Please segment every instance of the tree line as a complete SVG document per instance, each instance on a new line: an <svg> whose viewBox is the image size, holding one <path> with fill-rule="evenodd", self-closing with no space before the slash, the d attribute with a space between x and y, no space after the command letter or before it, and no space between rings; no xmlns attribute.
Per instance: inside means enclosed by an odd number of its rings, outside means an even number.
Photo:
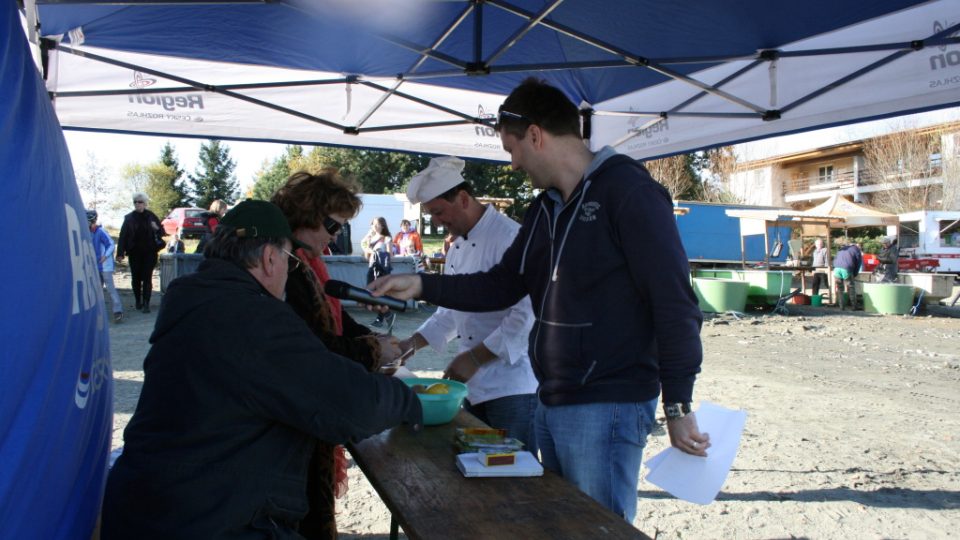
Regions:
<svg viewBox="0 0 960 540"><path fill-rule="evenodd" d="M229 147L217 140L210 140L201 145L197 167L194 173L186 173L181 166L172 145L167 141L155 163L127 165L122 172L125 192L111 202L106 198L112 190L107 187L106 172L91 155L85 173L78 174L81 190L90 195L89 206L112 203L115 209L129 208L129 195L140 190L149 196L151 209L162 217L174 208L191 206L207 208L213 200L220 199L231 205L241 198L270 199L291 173L303 170L315 173L327 167L336 168L345 179L352 183L357 192L375 194L405 192L410 179L429 164L430 155L330 147L313 147L308 150L299 145L287 145L279 156L264 163L255 175L252 187L241 195L235 173L236 164L231 156ZM654 178L665 186L674 199L734 202L722 186L735 168L736 159L730 147L648 161L645 163ZM505 164L471 160L466 162L464 174L478 196L514 199L505 212L519 221L536 195L525 173L515 172Z"/></svg>
<svg viewBox="0 0 960 540"><path fill-rule="evenodd" d="M108 207L117 210L130 208L130 199L133 193L142 192L148 195L152 211L161 217L166 216L171 209L181 207L194 207L208 208L211 202L219 198L232 205L239 197L238 181L234 173L236 164L230 155L230 148L217 140L209 140L200 146L198 164L193 173L186 173L180 164L172 145L168 142L162 147L158 161L145 165L136 163L125 166L121 172L122 182L119 194L107 177L107 170L99 164L94 155L88 155L87 169L77 175L80 189L88 196L87 205L93 209Z"/></svg>

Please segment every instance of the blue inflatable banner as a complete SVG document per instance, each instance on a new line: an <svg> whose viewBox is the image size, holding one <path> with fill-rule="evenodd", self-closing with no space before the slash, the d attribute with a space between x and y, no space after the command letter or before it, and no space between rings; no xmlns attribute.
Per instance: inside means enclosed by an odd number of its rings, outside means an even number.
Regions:
<svg viewBox="0 0 960 540"><path fill-rule="evenodd" d="M63 134L24 35L15 0L0 0L0 215L4 216L3 264L0 268L0 344L4 371L0 391L0 537L24 539L89 538L95 526L103 492L112 430L112 379L107 321L98 272L83 206Z"/></svg>

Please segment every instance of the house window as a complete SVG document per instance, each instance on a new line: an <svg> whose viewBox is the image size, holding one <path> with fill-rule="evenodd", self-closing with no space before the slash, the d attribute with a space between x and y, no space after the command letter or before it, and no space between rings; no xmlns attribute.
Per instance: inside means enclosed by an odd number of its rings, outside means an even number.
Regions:
<svg viewBox="0 0 960 540"><path fill-rule="evenodd" d="M818 172L818 183L828 183L834 181L834 169L833 165L827 165L819 167Z"/></svg>

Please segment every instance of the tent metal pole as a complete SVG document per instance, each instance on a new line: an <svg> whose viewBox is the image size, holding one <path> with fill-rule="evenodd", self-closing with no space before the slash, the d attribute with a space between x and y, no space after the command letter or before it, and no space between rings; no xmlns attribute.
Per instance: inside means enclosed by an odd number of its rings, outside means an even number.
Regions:
<svg viewBox="0 0 960 540"><path fill-rule="evenodd" d="M271 103L255 98L223 89L217 86L207 84L148 68L108 58L95 54L61 45L56 48L75 55L112 65L172 80L192 87L198 90L217 93L243 101L323 125L340 130L345 130L346 126Z"/></svg>
<svg viewBox="0 0 960 540"><path fill-rule="evenodd" d="M247 84L220 85L217 87L226 90L263 89L341 84L348 83L349 79L337 79L333 80L321 80ZM90 97L141 94L145 92L141 89L123 89L118 90L75 91L55 92L56 97ZM194 87L185 88L181 87L154 87L150 89L150 93L176 94L177 93L193 92L198 89Z"/></svg>
<svg viewBox="0 0 960 540"><path fill-rule="evenodd" d="M924 44L927 40L916 43L919 48L913 48L898 51L849 74L811 93L796 100L780 109L781 113L785 113L848 82L890 63L908 54L922 49ZM960 30L960 23L959 23L930 36L928 40L936 39L944 36L948 36Z"/></svg>
<svg viewBox="0 0 960 540"><path fill-rule="evenodd" d="M358 133L391 131L418 128L441 127L456 125L467 125L473 123L473 122L465 120L453 120L449 121L442 121L422 123L401 124L395 125L369 127L358 129Z"/></svg>
<svg viewBox="0 0 960 540"><path fill-rule="evenodd" d="M481 123L478 118L469 115L417 97L398 91L394 91L394 95L414 102L452 115L469 121L471 123ZM359 79L358 84L386 92L388 88L376 83Z"/></svg>
<svg viewBox="0 0 960 540"><path fill-rule="evenodd" d="M623 58L629 62L649 69L671 78L697 87L706 92L759 113L765 113L765 109L724 91L672 70L652 61L648 58L639 56L564 26L548 21L541 17L536 23L541 25ZM528 19L533 19L539 16L500 0L486 0L488 3Z"/></svg>
<svg viewBox="0 0 960 540"><path fill-rule="evenodd" d="M365 124L383 105L399 88L403 84L405 77L400 77L391 88L384 92L381 96L359 120L355 126L359 128ZM460 14L430 46L430 51L435 51L463 22L474 9L474 4L470 3ZM425 54L421 54L417 61L406 71L413 73L422 66L429 56Z"/></svg>
<svg viewBox="0 0 960 540"><path fill-rule="evenodd" d="M483 38L483 2L476 0L471 0L470 4L475 7L474 14L473 57L474 69L479 69L482 62Z"/></svg>
<svg viewBox="0 0 960 540"><path fill-rule="evenodd" d="M533 16L528 18L528 22L511 36L493 53L489 56L485 62L486 66L492 64L503 54L512 47L530 31L539 24L562 3L563 0L554 0L554 2L543 7L540 12Z"/></svg>

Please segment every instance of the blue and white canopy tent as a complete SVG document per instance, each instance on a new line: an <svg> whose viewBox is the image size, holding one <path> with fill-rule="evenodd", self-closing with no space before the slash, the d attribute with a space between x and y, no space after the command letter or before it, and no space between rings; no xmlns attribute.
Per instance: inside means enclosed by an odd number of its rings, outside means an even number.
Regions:
<svg viewBox="0 0 960 540"><path fill-rule="evenodd" d="M19 537L87 537L96 519L110 439L110 367L102 303L89 270L89 241L82 233L82 207L57 119L64 129L350 146L507 160L492 125L503 97L525 77L536 74L562 89L581 108L590 148L609 145L640 159L857 121L960 105L960 3L956 0L785 1L531 0L393 0L151 1L23 0L0 0L0 162L3 180L0 206L10 227L3 247L12 258L1 275L5 293L2 322L7 372L0 394L0 517L5 533ZM28 38L41 71L34 71Z"/></svg>
<svg viewBox="0 0 960 540"><path fill-rule="evenodd" d="M534 74L563 89L581 108L592 149L608 144L639 159L832 125L960 104L959 4L955 0L787 1L704 1L691 3L644 0L494 0L472 1L388 0L281 0L268 2L124 2L120 5L98 5L82 0L39 0L40 36L46 36L47 82L64 128L355 146L501 160L507 159L490 125L504 96L524 78Z"/></svg>

